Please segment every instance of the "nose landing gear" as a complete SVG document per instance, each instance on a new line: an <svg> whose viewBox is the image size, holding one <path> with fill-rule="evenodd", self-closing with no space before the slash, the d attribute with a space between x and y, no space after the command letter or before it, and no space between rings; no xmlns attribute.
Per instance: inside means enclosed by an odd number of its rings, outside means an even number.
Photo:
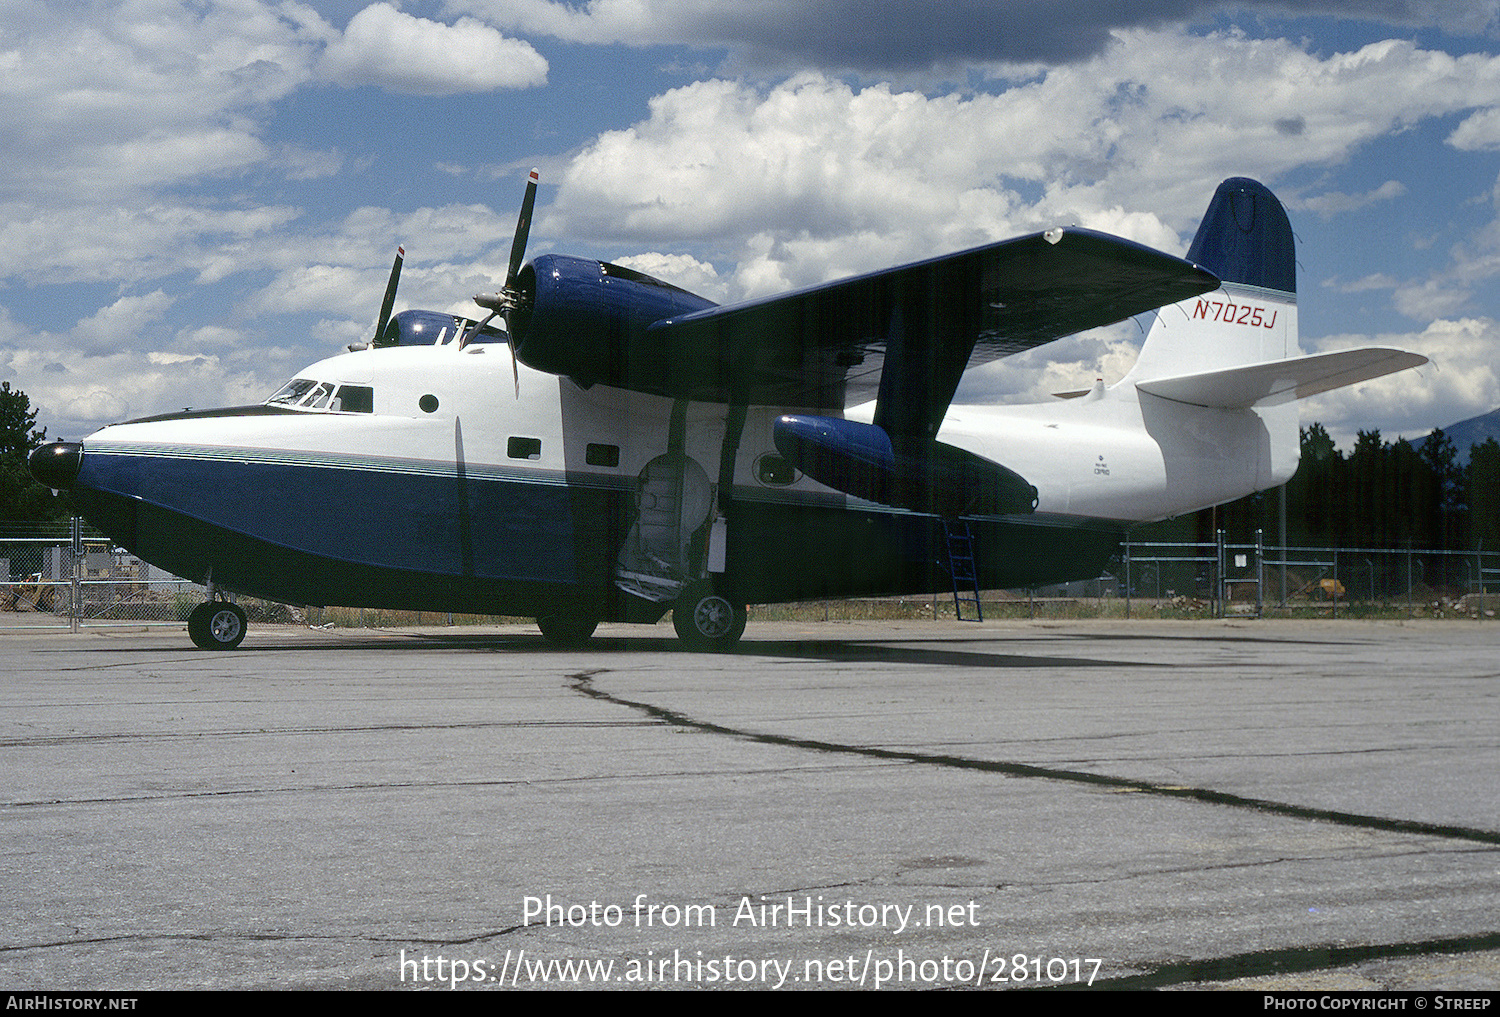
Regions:
<svg viewBox="0 0 1500 1017"><path fill-rule="evenodd" d="M673 623L679 637L687 648L698 651L719 652L731 649L743 635L747 620L746 608L716 592L711 582L702 580L689 584L675 602L673 610Z"/></svg>
<svg viewBox="0 0 1500 1017"><path fill-rule="evenodd" d="M195 645L203 649L227 650L236 648L243 641L247 628L247 618L245 612L236 604L223 601L210 601L193 609L188 618L188 632Z"/></svg>

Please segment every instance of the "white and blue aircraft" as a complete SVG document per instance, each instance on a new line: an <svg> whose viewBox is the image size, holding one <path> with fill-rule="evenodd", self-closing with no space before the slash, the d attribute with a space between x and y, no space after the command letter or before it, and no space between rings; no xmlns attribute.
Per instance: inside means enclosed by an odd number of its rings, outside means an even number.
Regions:
<svg viewBox="0 0 1500 1017"><path fill-rule="evenodd" d="M492 313L482 322L421 310L391 316L399 255L373 344L313 364L261 405L168 414L105 427L81 442L43 445L29 459L38 481L70 491L84 517L135 555L211 590L187 625L199 647L234 648L245 635L246 617L225 590L291 603L533 616L551 642L582 643L601 621L657 622L670 608L681 640L695 649L728 649L742 636L747 604L950 589L955 569L978 589L1039 585L1098 575L1130 525L1208 507L1287 482L1299 462L1296 399L1425 363L1423 356L1373 347L1306 357L1298 349L1294 240L1282 204L1259 182L1233 178L1219 186L1185 260L1107 235L1070 226L775 297L722 306L622 266L549 254L521 267L537 180L532 173L503 290L474 299ZM965 368L1158 308L1135 367L1117 384L1041 405L950 405Z"/></svg>

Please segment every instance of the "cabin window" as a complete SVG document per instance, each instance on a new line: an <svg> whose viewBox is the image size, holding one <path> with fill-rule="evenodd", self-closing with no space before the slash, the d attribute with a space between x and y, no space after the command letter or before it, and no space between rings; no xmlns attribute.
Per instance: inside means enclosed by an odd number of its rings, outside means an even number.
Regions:
<svg viewBox="0 0 1500 1017"><path fill-rule="evenodd" d="M589 443L586 449L586 463L590 466L613 468L619 467L620 449L615 445Z"/></svg>
<svg viewBox="0 0 1500 1017"><path fill-rule="evenodd" d="M435 395L429 394L425 394L419 400L419 407L425 413L433 413L438 409L439 401Z"/></svg>
<svg viewBox="0 0 1500 1017"><path fill-rule="evenodd" d="M508 458L517 459L540 460L542 443L540 439L513 436L508 439L507 450Z"/></svg>

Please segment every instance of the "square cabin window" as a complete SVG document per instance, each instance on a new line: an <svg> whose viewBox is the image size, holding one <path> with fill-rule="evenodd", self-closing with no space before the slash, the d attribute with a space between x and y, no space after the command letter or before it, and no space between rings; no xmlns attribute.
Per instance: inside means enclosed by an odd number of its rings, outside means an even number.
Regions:
<svg viewBox="0 0 1500 1017"><path fill-rule="evenodd" d="M509 458L516 459L539 460L541 456L542 439L512 436L508 439L507 452Z"/></svg>
<svg viewBox="0 0 1500 1017"><path fill-rule="evenodd" d="M586 463L590 466L612 468L617 468L619 464L620 450L618 446L614 445L589 443L586 448Z"/></svg>

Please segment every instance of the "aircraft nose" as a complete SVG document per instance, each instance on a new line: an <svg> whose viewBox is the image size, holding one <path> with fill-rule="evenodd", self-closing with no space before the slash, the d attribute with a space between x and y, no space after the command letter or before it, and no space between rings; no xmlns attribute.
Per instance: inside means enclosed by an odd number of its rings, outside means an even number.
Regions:
<svg viewBox="0 0 1500 1017"><path fill-rule="evenodd" d="M28 463L31 474L37 481L54 490L70 490L81 468L83 448L80 443L59 441L37 447L29 454Z"/></svg>

